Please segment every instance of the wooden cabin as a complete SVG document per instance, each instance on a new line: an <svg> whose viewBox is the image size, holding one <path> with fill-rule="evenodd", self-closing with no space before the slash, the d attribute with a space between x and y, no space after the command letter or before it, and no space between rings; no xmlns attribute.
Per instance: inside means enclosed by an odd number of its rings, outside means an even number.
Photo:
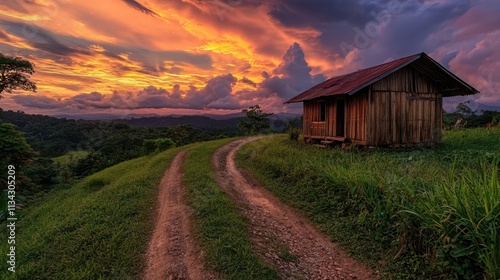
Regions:
<svg viewBox="0 0 500 280"><path fill-rule="evenodd" d="M303 102L303 134L306 141L330 143L336 141L375 146L417 144L423 143L431 144L440 142L442 137L442 107L443 97L475 94L479 92L424 53L420 53L376 66L340 76L334 77L311 88L286 102L287 103Z"/></svg>

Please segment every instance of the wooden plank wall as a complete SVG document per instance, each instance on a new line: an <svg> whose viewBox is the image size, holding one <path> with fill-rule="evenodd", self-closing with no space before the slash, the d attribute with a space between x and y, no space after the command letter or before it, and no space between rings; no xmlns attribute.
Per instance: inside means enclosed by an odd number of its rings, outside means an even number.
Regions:
<svg viewBox="0 0 500 280"><path fill-rule="evenodd" d="M303 126L304 136L307 137L316 136L320 136L324 137L328 136L327 131L327 122L319 122L320 110L320 103L317 101L306 101L304 103ZM326 109L325 115L325 120L328 120L328 109Z"/></svg>
<svg viewBox="0 0 500 280"><path fill-rule="evenodd" d="M334 99L329 99L326 104L327 108L327 118L326 116L327 124L327 135L330 136L336 136L336 107L336 103Z"/></svg>
<svg viewBox="0 0 500 280"><path fill-rule="evenodd" d="M303 104L303 130L304 136L309 136L310 134L310 125L312 121L312 110L313 110L311 101L305 101Z"/></svg>
<svg viewBox="0 0 500 280"><path fill-rule="evenodd" d="M442 98L438 90L430 80L413 69L409 67L402 69L379 81L371 86L371 92L369 100L369 114L368 121L370 125L368 128L367 145L382 145L414 143L435 143L441 141L442 102Z"/></svg>
<svg viewBox="0 0 500 280"><path fill-rule="evenodd" d="M366 90L361 91L351 96L346 100L345 105L346 106L345 110L346 137L353 140L366 141L366 123L368 115L368 91Z"/></svg>

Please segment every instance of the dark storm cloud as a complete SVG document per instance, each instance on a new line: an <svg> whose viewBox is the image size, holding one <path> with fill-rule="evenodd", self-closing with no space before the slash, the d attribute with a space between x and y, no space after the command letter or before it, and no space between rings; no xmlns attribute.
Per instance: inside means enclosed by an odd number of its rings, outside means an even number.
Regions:
<svg viewBox="0 0 500 280"><path fill-rule="evenodd" d="M275 1L269 13L283 25L295 27L319 27L335 22L340 22L345 21L354 24L362 24L367 21L370 16L369 11L378 9L378 6L373 3L354 0L355 1L335 0L311 0L307 1L299 0L282 0Z"/></svg>
<svg viewBox="0 0 500 280"><path fill-rule="evenodd" d="M4 30L9 33L14 34L20 37L24 37L29 45L36 49L57 55L64 56L69 56L79 54L90 55L89 51L82 47L77 47L69 46L56 39L57 35L45 29L25 23L5 20L0 20L0 26L4 27Z"/></svg>
<svg viewBox="0 0 500 280"><path fill-rule="evenodd" d="M401 13L399 17L389 22L385 30L373 38L370 38L372 44L358 55L356 64L360 67L365 67L375 65L383 62L389 59L393 59L422 52L432 53L436 49L450 43L451 37L445 35L437 36L434 34L451 25L447 24L460 17L470 9L470 1L464 0L455 0L445 3L438 3L423 7L421 7L417 10L410 10L405 14ZM452 30L446 31L452 33Z"/></svg>
<svg viewBox="0 0 500 280"><path fill-rule="evenodd" d="M27 95L13 95L12 98L17 103L26 107L32 108L47 109L57 109L64 108L65 106L66 105L56 99L48 97L43 96Z"/></svg>
<svg viewBox="0 0 500 280"><path fill-rule="evenodd" d="M26 107L45 109L76 109L81 110L104 109L129 109L176 108L199 109L237 109L241 108L240 101L237 97L232 95L234 85L238 80L231 74L217 76L207 81L206 85L202 88L198 88L191 86L188 90L184 91L176 84L171 91L153 86L150 86L136 92L115 91L111 94L107 95L98 92L84 93L79 94L67 99L62 100L58 100L48 97L43 97L32 95L21 95L12 97L17 103Z"/></svg>
<svg viewBox="0 0 500 280"><path fill-rule="evenodd" d="M52 34L46 32L41 30L39 30L34 38L30 43L31 46L37 49L41 50L57 55L66 56L70 56L79 54L86 55L90 55L91 53L89 50L82 47L71 47L64 44L55 39Z"/></svg>
<svg viewBox="0 0 500 280"><path fill-rule="evenodd" d="M352 1L332 0L313 0L309 1L293 0L278 0L272 2L269 14L285 27L302 28L311 28L318 31L320 35L315 38L309 38L302 40L309 45L314 45L318 53L333 60L348 55L342 49L340 44L343 42L346 44L353 45L357 35L357 30L364 29L366 25L378 19L382 13L395 6L407 6L416 0L403 1L397 0L375 1L366 1L356 0Z"/></svg>
<svg viewBox="0 0 500 280"><path fill-rule="evenodd" d="M443 57L441 58L439 62L446 68L449 69L450 67L449 63L457 56L458 52L458 50L455 50L450 52Z"/></svg>
<svg viewBox="0 0 500 280"><path fill-rule="evenodd" d="M312 28L320 32L319 37L307 40L308 44L314 44L325 57L344 57L350 52L356 49L365 50L377 45L383 45L384 50L380 50L370 57L369 61L365 61L368 66L388 59L428 50L439 44L446 43L441 41L431 45L427 40L431 34L435 32L445 24L460 17L470 9L471 3L467 0L452 0L447 2L428 4L420 0L407 0L364 1L318 0L305 1L299 0L277 0L271 2L269 14L285 27L306 28Z"/></svg>
<svg viewBox="0 0 500 280"><path fill-rule="evenodd" d="M271 77L267 72L262 73L264 80L261 85L261 88L270 92L275 93L286 101L290 98L303 91L326 79L326 77L321 74L313 76L310 73L312 69L311 68L306 61L304 52L298 43L293 43L282 57L282 62L273 72L274 76Z"/></svg>
<svg viewBox="0 0 500 280"><path fill-rule="evenodd" d="M253 87L256 87L257 85L256 83L246 77L244 77L238 82L240 82L244 83Z"/></svg>
<svg viewBox="0 0 500 280"><path fill-rule="evenodd" d="M153 15L158 16L158 14L146 7L140 3L134 0L121 0L133 8L141 12L149 15Z"/></svg>
<svg viewBox="0 0 500 280"><path fill-rule="evenodd" d="M446 3L432 5L420 12L416 13L406 14L402 17L398 19L397 23L389 24L386 34L388 35L388 41L386 45L387 49L391 52L397 51L401 52L403 50L407 53L417 53L421 51L429 36L451 20L456 19L463 15L470 7L470 1L460 0L457 0ZM436 47L435 43L428 46L432 48Z"/></svg>

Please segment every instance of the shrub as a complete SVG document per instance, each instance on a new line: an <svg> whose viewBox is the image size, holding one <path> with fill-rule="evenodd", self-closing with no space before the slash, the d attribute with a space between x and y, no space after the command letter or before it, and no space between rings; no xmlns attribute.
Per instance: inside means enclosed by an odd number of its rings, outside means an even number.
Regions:
<svg viewBox="0 0 500 280"><path fill-rule="evenodd" d="M297 141L299 137L300 133L301 132L299 128L293 127L291 128L289 128L288 131L289 139L292 140Z"/></svg>
<svg viewBox="0 0 500 280"><path fill-rule="evenodd" d="M300 125L301 123L299 119L290 119L288 123L288 129L289 139L292 140L297 141L301 132L301 128Z"/></svg>
<svg viewBox="0 0 500 280"><path fill-rule="evenodd" d="M175 142L169 138L162 138L158 139L147 139L143 141L143 147L142 145L143 154L148 155L146 154L150 154L154 152L160 152L176 146Z"/></svg>

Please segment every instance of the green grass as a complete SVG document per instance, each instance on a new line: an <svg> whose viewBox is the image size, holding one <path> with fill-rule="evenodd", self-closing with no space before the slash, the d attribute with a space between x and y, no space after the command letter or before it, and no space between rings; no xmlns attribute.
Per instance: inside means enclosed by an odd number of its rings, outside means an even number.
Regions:
<svg viewBox="0 0 500 280"><path fill-rule="evenodd" d="M277 272L261 261L252 249L247 230L247 221L239 212L237 208L217 184L211 165L211 158L215 150L232 139L208 142L193 146L189 151L183 168L185 175L183 180L188 189L188 197L189 203L194 210L194 218L196 226L196 235L204 250L207 264L211 267L225 279L278 279Z"/></svg>
<svg viewBox="0 0 500 280"><path fill-rule="evenodd" d="M84 158L88 155L88 151L84 151L80 150L81 151L71 151L61 156L52 158L52 160L60 164L66 165L70 164L70 163Z"/></svg>
<svg viewBox="0 0 500 280"><path fill-rule="evenodd" d="M333 239L354 255L371 263L378 268L383 265L387 278L400 279L458 278L499 279L500 240L497 236L500 231L500 186L498 182L500 151L500 129L469 129L445 132L443 143L434 149L394 150L381 148L370 152L358 148L350 151L318 149L300 142L293 142L283 135L268 137L244 146L237 156L239 165L249 169L268 188L285 202L296 208L316 224Z"/></svg>
<svg viewBox="0 0 500 280"><path fill-rule="evenodd" d="M150 237L154 221L152 217L158 185L165 170L178 149L174 149L163 153L127 161L97 173L84 179L70 188L52 192L42 202L18 211L21 219L17 222L16 247L16 275L7 273L7 264L4 260L0 263L1 279L138 279L145 263L143 256L147 248L147 243ZM7 242L1 242L0 247L3 257L7 249ZM2 223L1 240L6 240L6 226Z"/></svg>

